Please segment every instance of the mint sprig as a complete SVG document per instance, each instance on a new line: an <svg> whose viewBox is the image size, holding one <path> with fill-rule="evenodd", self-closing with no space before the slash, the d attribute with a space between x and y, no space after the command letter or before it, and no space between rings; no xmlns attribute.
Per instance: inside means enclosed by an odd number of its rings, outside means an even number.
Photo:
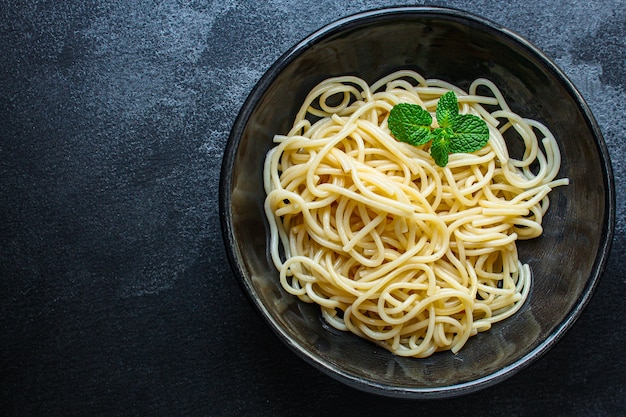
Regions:
<svg viewBox="0 0 626 417"><path fill-rule="evenodd" d="M489 130L485 121L474 115L468 114L459 114L458 100L454 92L450 91L441 96L435 113L439 128L431 129L432 117L429 112L417 104L399 103L392 108L388 119L388 125L393 136L398 140L416 146L422 145L431 141L430 153L437 165L443 167L447 165L449 153L470 153L478 150L485 146L489 139Z"/></svg>

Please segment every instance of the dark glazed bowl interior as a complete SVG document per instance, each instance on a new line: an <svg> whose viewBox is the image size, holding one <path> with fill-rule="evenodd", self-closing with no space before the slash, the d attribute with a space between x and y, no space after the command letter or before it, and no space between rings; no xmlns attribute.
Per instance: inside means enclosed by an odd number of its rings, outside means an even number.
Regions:
<svg viewBox="0 0 626 417"><path fill-rule="evenodd" d="M220 212L225 242L233 269L245 293L280 339L305 360L336 379L363 390L389 396L419 398L453 396L484 388L504 379L540 356L556 342L578 317L592 293L603 270L611 244L615 212L614 184L606 145L589 109L579 94L558 68L531 44L496 24L457 10L434 8L411 7L369 11L338 21L309 36L286 53L270 68L250 94L234 124L223 160L220 195ZM324 324L316 306L302 303L282 289L267 250L268 230L263 211L264 193L262 183L263 160L275 134L287 132L306 94L320 81L331 76L354 73L370 83L399 68L412 68L428 78L439 78L466 88L477 77L487 77L500 87L515 112L544 122L553 131L561 147L562 165L560 176L570 178L570 186L554 189L542 237L518 244L521 260L531 266L534 280L529 300L516 315L469 340L460 353L441 352L425 359L401 358L351 334L337 331Z"/></svg>

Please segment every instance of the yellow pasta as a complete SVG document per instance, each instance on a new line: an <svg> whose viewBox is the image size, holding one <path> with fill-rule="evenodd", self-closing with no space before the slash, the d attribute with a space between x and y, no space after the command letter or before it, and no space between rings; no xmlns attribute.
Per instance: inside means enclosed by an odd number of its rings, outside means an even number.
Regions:
<svg viewBox="0 0 626 417"><path fill-rule="evenodd" d="M531 280L530 268L518 259L516 240L538 237L542 232L542 219L549 205L548 195L554 187L568 184L568 179L556 179L560 165L559 146L550 131L538 121L526 119L512 112L494 83L484 79L475 80L467 92L440 80L428 80L413 71L398 71L370 85L358 77L346 76L327 79L309 92L289 133L275 136L275 146L268 152L264 166L265 208L271 232L270 252L283 288L303 301L319 304L323 318L332 326L370 340L400 356L425 357L442 350L459 351L470 337L517 312L527 297ZM471 154L451 154L445 167L436 166L428 151L428 145L414 146L395 140L386 124L390 109L400 102L419 104L434 115L438 98L450 89L456 93L461 113L471 113L488 122L490 136L487 146ZM506 142L516 140L522 152L518 158L511 156Z"/></svg>

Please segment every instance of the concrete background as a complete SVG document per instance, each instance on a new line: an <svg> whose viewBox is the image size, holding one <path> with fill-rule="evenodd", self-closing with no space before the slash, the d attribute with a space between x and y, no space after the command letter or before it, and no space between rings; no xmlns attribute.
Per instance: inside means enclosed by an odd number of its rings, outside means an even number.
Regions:
<svg viewBox="0 0 626 417"><path fill-rule="evenodd" d="M601 128L612 159L617 190L617 219L614 243L607 268L592 300L576 324L548 354L519 374L488 390L451 400L419 402L380 398L350 389L311 368L280 343L244 298L227 263L219 226L218 192L221 158L232 123L251 88L276 58L311 32L339 18L371 8L425 2L371 1L172 1L111 2L102 0L77 2L33 1L0 1L0 414L7 416L64 415L254 415L258 416L329 415L516 415L591 416L624 415L626 394L624 305L626 284L625 166L626 150L626 5L623 0L579 1L434 1L427 4L461 8L506 26L536 44L567 73L589 104Z"/></svg>

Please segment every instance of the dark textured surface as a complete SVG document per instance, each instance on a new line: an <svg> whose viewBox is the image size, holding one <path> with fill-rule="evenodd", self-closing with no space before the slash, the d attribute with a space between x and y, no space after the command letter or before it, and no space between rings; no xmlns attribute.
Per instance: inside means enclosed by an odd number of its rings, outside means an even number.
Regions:
<svg viewBox="0 0 626 417"><path fill-rule="evenodd" d="M311 31L352 12L404 2L369 1L353 2L282 0L261 5L244 1L83 2L72 4L49 1L0 3L0 411L2 415L269 415L379 414L492 415L623 415L626 408L625 311L626 281L625 168L626 96L626 9L623 0L579 1L448 2L430 3L465 8L514 30L537 45L565 71L588 102L603 131L613 161L617 190L617 223L613 247L606 272L586 310L565 337L539 361L493 389L451 400L419 402L385 399L345 387L308 366L283 346L259 319L239 289L226 260L219 227L217 192L221 157L232 122L250 89L276 58Z"/></svg>

